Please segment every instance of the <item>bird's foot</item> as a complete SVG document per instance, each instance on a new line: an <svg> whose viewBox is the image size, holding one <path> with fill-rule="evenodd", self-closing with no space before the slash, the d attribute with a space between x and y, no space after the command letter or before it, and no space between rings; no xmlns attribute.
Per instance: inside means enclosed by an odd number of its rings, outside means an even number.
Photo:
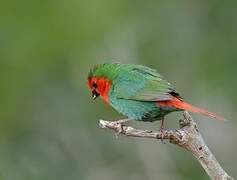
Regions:
<svg viewBox="0 0 237 180"><path fill-rule="evenodd" d="M164 125L164 118L161 119L160 130L159 130L161 134L161 141L164 145L165 144L164 139L164 134L165 130Z"/></svg>
<svg viewBox="0 0 237 180"><path fill-rule="evenodd" d="M161 127L159 131L161 135L161 141L164 145L165 143L164 139L165 133L164 135L165 131L165 128L163 127Z"/></svg>
<svg viewBox="0 0 237 180"><path fill-rule="evenodd" d="M115 134L116 140L118 137L118 135L122 134L124 130L123 127L124 126L126 122L130 121L130 119L122 119L120 120L114 121L118 126L117 133Z"/></svg>
<svg viewBox="0 0 237 180"><path fill-rule="evenodd" d="M116 139L118 139L118 136L123 133L123 128L124 124L118 123L118 128L116 133L115 134Z"/></svg>

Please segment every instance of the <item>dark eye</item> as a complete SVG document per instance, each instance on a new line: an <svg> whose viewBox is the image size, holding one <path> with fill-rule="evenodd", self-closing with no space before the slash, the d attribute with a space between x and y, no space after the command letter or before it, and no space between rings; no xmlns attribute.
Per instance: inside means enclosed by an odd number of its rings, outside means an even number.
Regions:
<svg viewBox="0 0 237 180"><path fill-rule="evenodd" d="M95 88L97 88L97 84L95 82L91 85Z"/></svg>

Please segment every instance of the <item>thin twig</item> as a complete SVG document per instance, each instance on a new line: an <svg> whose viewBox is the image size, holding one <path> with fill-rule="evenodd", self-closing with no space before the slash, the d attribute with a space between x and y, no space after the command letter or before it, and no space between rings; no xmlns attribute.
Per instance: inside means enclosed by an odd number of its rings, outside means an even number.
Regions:
<svg viewBox="0 0 237 180"><path fill-rule="evenodd" d="M163 130L162 132L158 131L144 130L136 129L130 126L122 125L115 121L111 121L99 120L99 124L101 128L107 128L112 130L117 133L132 137L150 138L157 139L164 139L168 140L172 143L177 145L187 150L192 153L192 154L199 162L205 170L211 179L216 180L232 180L235 178L230 177L224 170L214 156L206 144L201 135L198 129L197 125L187 111L182 114L184 115L183 119L179 121L180 129L176 130Z"/></svg>

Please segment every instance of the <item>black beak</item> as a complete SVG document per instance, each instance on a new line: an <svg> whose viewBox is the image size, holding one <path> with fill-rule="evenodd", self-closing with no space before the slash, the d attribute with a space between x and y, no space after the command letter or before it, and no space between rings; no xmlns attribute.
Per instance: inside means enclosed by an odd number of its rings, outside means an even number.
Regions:
<svg viewBox="0 0 237 180"><path fill-rule="evenodd" d="M92 90L92 97L94 100L100 95L96 90Z"/></svg>

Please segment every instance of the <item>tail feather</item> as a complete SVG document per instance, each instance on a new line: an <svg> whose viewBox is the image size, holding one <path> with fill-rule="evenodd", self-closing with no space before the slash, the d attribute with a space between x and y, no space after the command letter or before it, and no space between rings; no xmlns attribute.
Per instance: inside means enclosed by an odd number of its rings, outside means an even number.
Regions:
<svg viewBox="0 0 237 180"><path fill-rule="evenodd" d="M186 110L192 112L201 114L209 117L215 119L222 121L226 120L225 119L225 118L221 116L214 113L208 111L204 109L193 106L179 99L174 97L174 99L170 101L161 101L157 103L161 106L169 106L177 108L182 110Z"/></svg>

